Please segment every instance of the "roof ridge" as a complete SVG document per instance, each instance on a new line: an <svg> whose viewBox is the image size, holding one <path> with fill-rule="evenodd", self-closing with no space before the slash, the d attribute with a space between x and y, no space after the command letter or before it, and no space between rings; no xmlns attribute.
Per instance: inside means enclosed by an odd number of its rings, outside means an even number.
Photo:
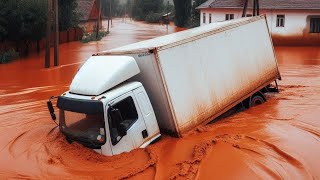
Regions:
<svg viewBox="0 0 320 180"><path fill-rule="evenodd" d="M319 0L280 0L282 1L276 0L261 0L259 1L260 5L260 8L263 9L292 9L303 10L320 10L320 4ZM197 9L210 8L243 8L244 4L244 0L209 0L197 7ZM250 0L249 3L251 3Z"/></svg>

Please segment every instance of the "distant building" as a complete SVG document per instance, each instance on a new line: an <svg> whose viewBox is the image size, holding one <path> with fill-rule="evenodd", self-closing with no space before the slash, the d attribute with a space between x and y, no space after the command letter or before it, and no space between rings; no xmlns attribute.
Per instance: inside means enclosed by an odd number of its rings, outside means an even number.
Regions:
<svg viewBox="0 0 320 180"><path fill-rule="evenodd" d="M316 44L320 45L320 0L259 0L260 10L260 14L266 14L268 25L274 41L279 44L283 44L299 42L305 44ZM210 24L208 23L223 21L237 18L241 18L245 0L210 0L197 7L200 11L201 15L200 21L200 25ZM253 0L249 0L247 14L247 16L252 16Z"/></svg>
<svg viewBox="0 0 320 180"><path fill-rule="evenodd" d="M78 3L77 9L76 9L79 14L80 12L80 22L79 26L82 28L84 28L86 32L92 32L97 23L98 14L98 10L97 1L95 0L77 0L77 5ZM101 19L100 24L102 24L102 20Z"/></svg>

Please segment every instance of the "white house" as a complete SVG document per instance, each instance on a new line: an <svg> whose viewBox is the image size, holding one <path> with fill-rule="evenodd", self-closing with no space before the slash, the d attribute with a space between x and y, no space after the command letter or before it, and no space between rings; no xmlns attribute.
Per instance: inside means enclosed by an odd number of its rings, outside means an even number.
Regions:
<svg viewBox="0 0 320 180"><path fill-rule="evenodd" d="M277 44L290 44L294 43L305 44L320 45L320 0L259 0L260 14L266 14L268 25L274 41ZM200 25L210 24L208 23L223 21L237 18L241 18L245 0L210 0L197 7L200 11ZM253 0L249 0L247 12L247 16L252 16L253 8Z"/></svg>

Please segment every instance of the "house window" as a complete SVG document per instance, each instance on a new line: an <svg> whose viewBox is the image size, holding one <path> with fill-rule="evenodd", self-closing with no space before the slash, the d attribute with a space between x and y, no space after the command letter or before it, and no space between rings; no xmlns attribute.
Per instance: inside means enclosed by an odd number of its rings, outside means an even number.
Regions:
<svg viewBox="0 0 320 180"><path fill-rule="evenodd" d="M310 33L320 33L320 17L311 17L310 20Z"/></svg>
<svg viewBox="0 0 320 180"><path fill-rule="evenodd" d="M285 15L277 15L277 22L276 27L284 27L285 21Z"/></svg>
<svg viewBox="0 0 320 180"><path fill-rule="evenodd" d="M203 23L206 23L206 13L203 13Z"/></svg>
<svg viewBox="0 0 320 180"><path fill-rule="evenodd" d="M234 14L226 14L226 20L230 20L234 19Z"/></svg>
<svg viewBox="0 0 320 180"><path fill-rule="evenodd" d="M213 22L212 21L212 16L213 15L209 14L209 23Z"/></svg>

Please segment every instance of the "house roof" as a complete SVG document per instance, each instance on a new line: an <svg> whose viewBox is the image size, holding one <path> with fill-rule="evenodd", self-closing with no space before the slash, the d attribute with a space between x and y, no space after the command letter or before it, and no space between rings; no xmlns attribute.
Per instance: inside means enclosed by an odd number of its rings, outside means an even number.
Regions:
<svg viewBox="0 0 320 180"><path fill-rule="evenodd" d="M94 4L95 0L77 0L77 6L76 10L79 14L80 12L80 20L82 21L86 21L90 19L90 15Z"/></svg>
<svg viewBox="0 0 320 180"><path fill-rule="evenodd" d="M260 9L286 9L301 10L320 10L320 0L259 0ZM208 0L208 1L200 5L197 9L210 8L243 8L245 0ZM253 0L249 0L248 6L249 8L253 6Z"/></svg>

